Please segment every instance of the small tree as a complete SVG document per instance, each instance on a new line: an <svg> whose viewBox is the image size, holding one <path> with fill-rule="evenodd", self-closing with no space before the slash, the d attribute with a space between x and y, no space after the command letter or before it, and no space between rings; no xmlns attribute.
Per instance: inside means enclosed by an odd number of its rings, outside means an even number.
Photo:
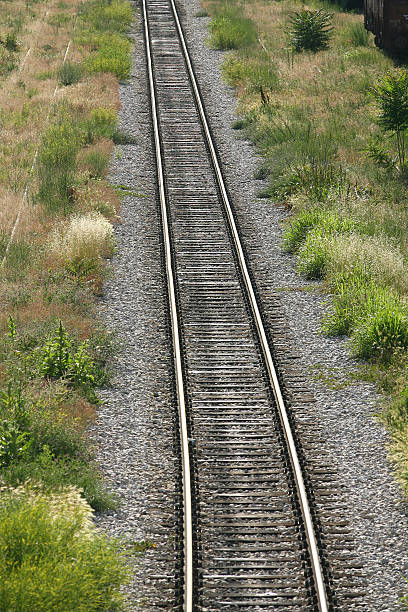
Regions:
<svg viewBox="0 0 408 612"><path fill-rule="evenodd" d="M380 112L378 119L378 124L382 127L385 132L390 132L395 134L398 153L399 166L401 170L404 166L406 161L406 131L408 128L408 73L404 70L399 69L396 73L390 73L383 77L375 87L372 93Z"/></svg>
<svg viewBox="0 0 408 612"><path fill-rule="evenodd" d="M315 52L328 47L333 28L331 24L333 15L321 9L314 11L303 9L289 16L289 24L286 30L290 46L297 52L304 50Z"/></svg>

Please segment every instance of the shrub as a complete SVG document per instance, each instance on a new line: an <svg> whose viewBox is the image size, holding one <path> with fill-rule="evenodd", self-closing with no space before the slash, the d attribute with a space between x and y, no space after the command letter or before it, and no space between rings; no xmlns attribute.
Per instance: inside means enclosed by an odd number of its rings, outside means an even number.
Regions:
<svg viewBox="0 0 408 612"><path fill-rule="evenodd" d="M290 23L287 29L287 34L290 46L296 51L308 50L316 52L329 46L329 42L333 29L331 25L333 15L321 9L314 11L304 9L299 12L296 12L288 18Z"/></svg>
<svg viewBox="0 0 408 612"><path fill-rule="evenodd" d="M408 128L408 75L407 71L401 69L396 72L388 74L379 81L373 90L372 94L379 110L378 123L385 132L390 132L395 134L397 146L399 162L401 169L405 164L406 155L405 150L405 133Z"/></svg>
<svg viewBox="0 0 408 612"><path fill-rule="evenodd" d="M77 258L87 260L97 259L103 256L108 256L112 254L114 246L113 227L111 223L98 212L92 212L88 214L80 216L73 216L63 233L57 232L53 235L50 247L55 254L69 261L73 260Z"/></svg>
<svg viewBox="0 0 408 612"><path fill-rule="evenodd" d="M48 494L39 489L20 487L15 490L3 490L0 502L0 608L12 612L24 610L59 612L75 610L84 612L119 609L123 600L119 587L127 579L128 571L117 541L109 539L97 532L91 521L91 510L75 488L66 488L54 494Z"/></svg>
<svg viewBox="0 0 408 612"><path fill-rule="evenodd" d="M59 69L57 73L58 81L60 85L67 86L74 84L80 81L82 77L83 71L81 64L66 61Z"/></svg>
<svg viewBox="0 0 408 612"><path fill-rule="evenodd" d="M231 11L225 11L213 18L209 25L210 33L210 43L213 48L223 50L236 49L250 46L256 42L256 30L252 21L243 17L236 12Z"/></svg>

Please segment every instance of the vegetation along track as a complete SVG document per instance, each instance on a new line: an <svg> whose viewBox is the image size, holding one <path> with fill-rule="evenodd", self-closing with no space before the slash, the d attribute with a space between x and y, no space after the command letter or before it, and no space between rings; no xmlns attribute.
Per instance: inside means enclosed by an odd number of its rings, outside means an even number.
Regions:
<svg viewBox="0 0 408 612"><path fill-rule="evenodd" d="M244 608L315 610L360 609L362 592L354 587L355 562L347 537L347 528L336 500L337 494L331 469L320 460L306 459L296 429L291 429L292 414L286 408L261 315L231 207L173 0L143 0L143 8L161 212L173 342L180 436L182 483L180 511L183 515L180 554L180 605L186 610L199 609L211 610Z"/></svg>

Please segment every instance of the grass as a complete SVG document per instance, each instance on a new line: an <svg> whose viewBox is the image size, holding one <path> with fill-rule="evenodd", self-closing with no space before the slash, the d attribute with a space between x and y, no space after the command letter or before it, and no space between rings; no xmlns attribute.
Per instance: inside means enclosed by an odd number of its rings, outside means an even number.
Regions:
<svg viewBox="0 0 408 612"><path fill-rule="evenodd" d="M104 177L108 161L117 134L118 78L123 78L130 65L130 44L125 34L133 17L127 0L51 1L0 3L0 116L3 137L0 146L0 259L0 291L2 298L0 313L0 579L0 608L10 610L114 610L123 608L120 587L127 575L119 544L88 527L92 509L101 512L118 507L118 500L108 488L95 460L95 451L86 433L98 410L97 386L109 384L107 362L114 348L109 336L98 322L94 296L101 292L105 263L114 250L112 221L118 218L120 198ZM8 241L18 213L13 241ZM63 60L70 39L69 53L64 64ZM56 511L57 506L64 509L65 515Z"/></svg>

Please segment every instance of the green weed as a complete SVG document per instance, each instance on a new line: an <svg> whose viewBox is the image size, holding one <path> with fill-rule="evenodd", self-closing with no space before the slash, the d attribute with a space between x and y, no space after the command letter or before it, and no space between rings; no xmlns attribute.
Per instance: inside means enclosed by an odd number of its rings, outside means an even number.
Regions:
<svg viewBox="0 0 408 612"><path fill-rule="evenodd" d="M350 218L342 217L334 211L317 208L310 208L302 211L293 219L289 223L283 235L283 245L285 250L289 252L297 252L306 240L309 232L316 228L324 233L321 235L332 236L339 233L350 232L356 227L356 222Z"/></svg>
<svg viewBox="0 0 408 612"><path fill-rule="evenodd" d="M344 277L338 276L332 283L334 294L330 310L323 320L322 330L329 335L351 335L354 330L366 320L376 313L384 310L389 311L399 308L399 301L397 295L389 288L381 286L376 282L357 270L355 272Z"/></svg>
<svg viewBox="0 0 408 612"><path fill-rule="evenodd" d="M116 127L112 135L112 139L115 145L126 145L130 144L131 145L136 144L136 140L134 136L133 136L127 132Z"/></svg>
<svg viewBox="0 0 408 612"><path fill-rule="evenodd" d="M323 228L318 227L309 231L304 242L298 251L298 269L299 273L304 274L309 279L320 279L324 277L330 245L330 237Z"/></svg>
<svg viewBox="0 0 408 612"><path fill-rule="evenodd" d="M85 142L88 144L92 144L96 141L102 138L113 139L116 132L117 120L117 116L115 111L108 108L100 107L92 110L87 118L81 123L81 128L85 136Z"/></svg>

